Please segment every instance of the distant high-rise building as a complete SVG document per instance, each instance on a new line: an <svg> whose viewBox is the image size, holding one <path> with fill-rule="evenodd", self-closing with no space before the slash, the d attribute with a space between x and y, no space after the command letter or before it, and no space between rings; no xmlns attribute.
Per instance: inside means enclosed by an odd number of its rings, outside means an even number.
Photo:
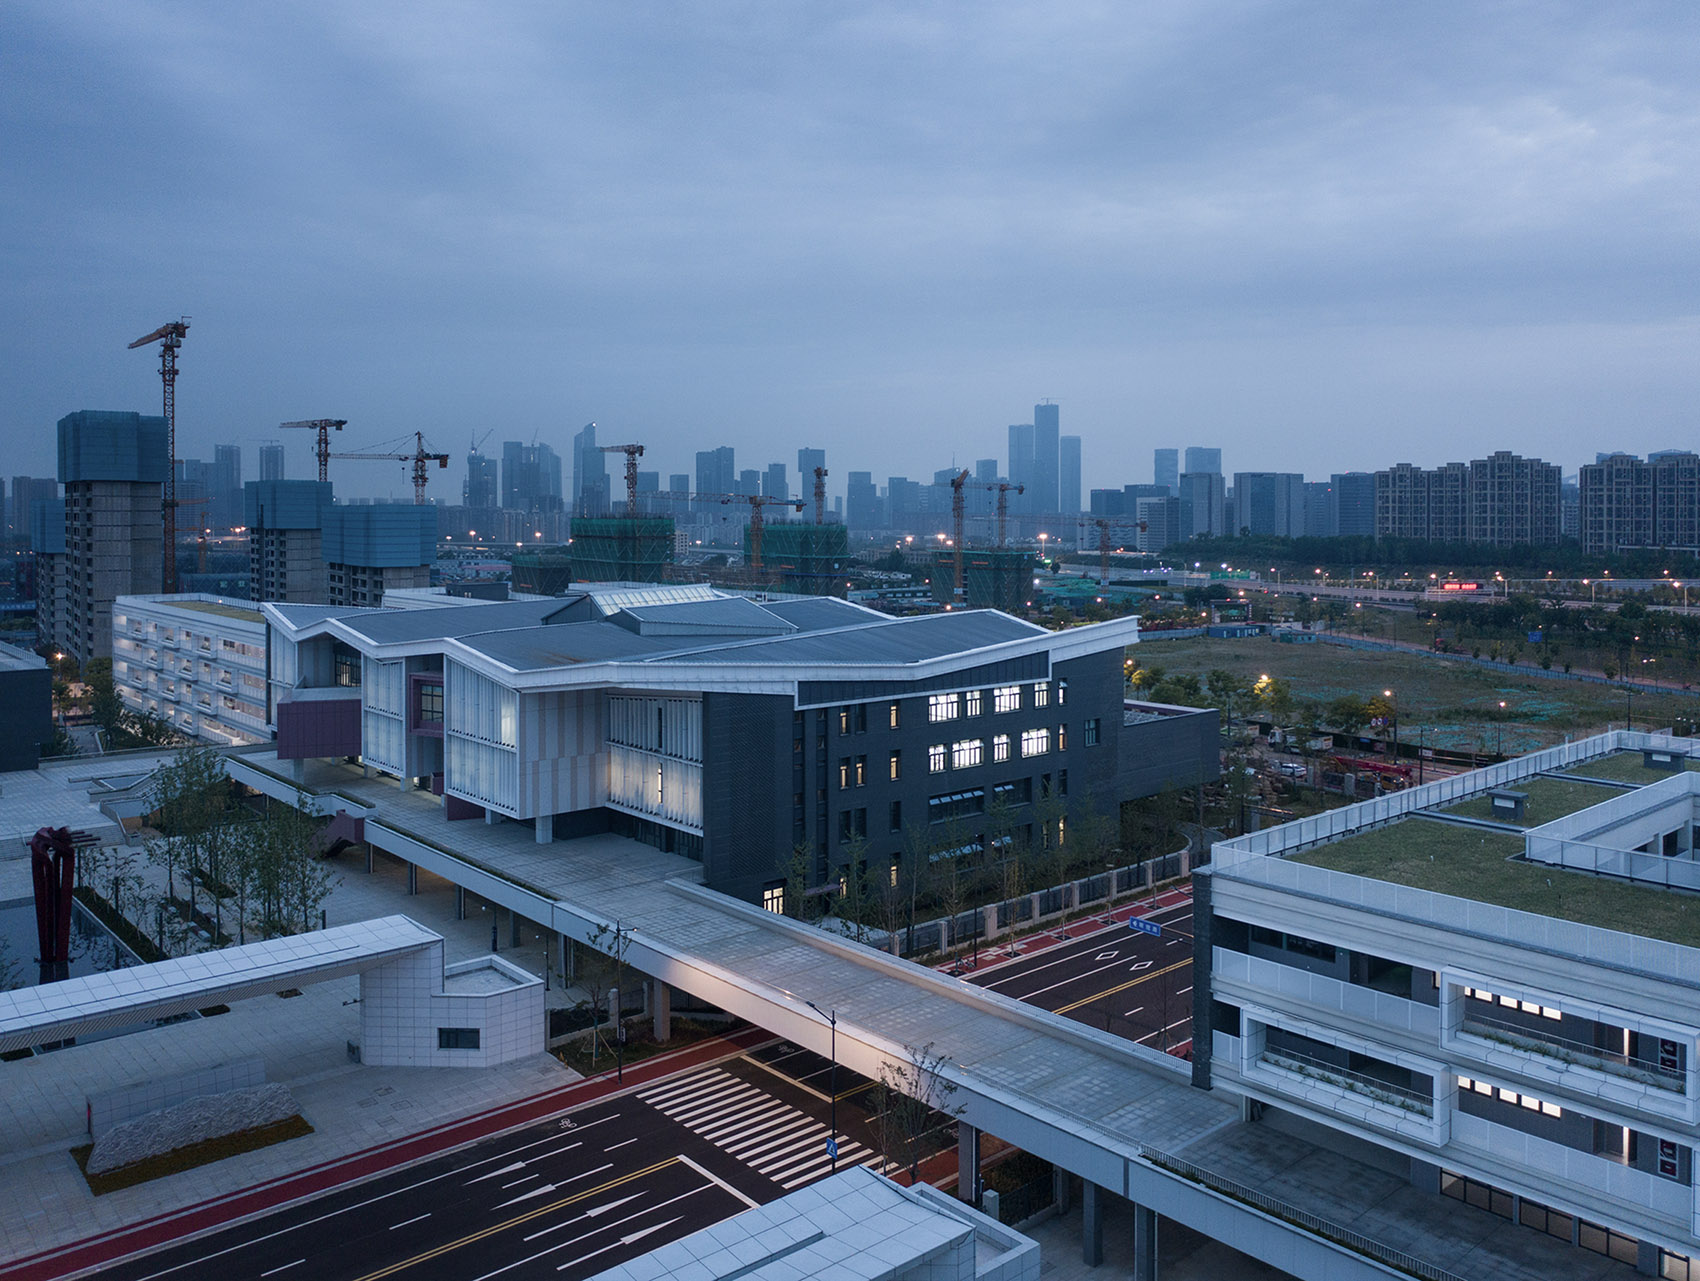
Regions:
<svg viewBox="0 0 1700 1281"><path fill-rule="evenodd" d="M169 466L165 418L128 412L78 411L58 422L58 470L65 492L62 554L38 555L38 599L57 602L47 618L37 617L42 638L83 660L112 656L111 613L116 596L160 591L163 562L163 486Z"/></svg>
<svg viewBox="0 0 1700 1281"><path fill-rule="evenodd" d="M1303 486L1303 510L1302 529L1306 537L1332 537L1337 531L1338 513L1333 483L1329 481L1307 482Z"/></svg>
<svg viewBox="0 0 1700 1281"><path fill-rule="evenodd" d="M50 478L38 478L14 475L11 480L11 499L8 509L8 528L13 535L24 536L30 533L30 515L33 502L52 502L58 499L58 486L56 481Z"/></svg>
<svg viewBox="0 0 1700 1281"><path fill-rule="evenodd" d="M227 529L241 524L243 475L241 446L236 444L215 445L211 479L211 494L210 523L214 528Z"/></svg>
<svg viewBox="0 0 1700 1281"><path fill-rule="evenodd" d="M503 444L502 471L502 507L523 512L559 513L564 506L560 458L550 446L543 444L528 445L518 441L508 441Z"/></svg>
<svg viewBox="0 0 1700 1281"><path fill-rule="evenodd" d="M1136 544L1140 551L1159 552L1181 541L1183 536L1180 530L1180 502L1178 498L1168 496L1166 490L1162 495L1140 498L1136 502L1133 514L1142 527L1136 531Z"/></svg>
<svg viewBox="0 0 1700 1281"><path fill-rule="evenodd" d="M688 473L669 473L668 480L668 490L673 493L680 494L688 494L691 490L691 479Z"/></svg>
<svg viewBox="0 0 1700 1281"><path fill-rule="evenodd" d="M1195 537L1222 537L1226 532L1224 479L1219 472L1188 473L1178 477L1179 503L1179 537L1183 540Z"/></svg>
<svg viewBox="0 0 1700 1281"><path fill-rule="evenodd" d="M1166 487L1171 493L1179 495L1179 450L1172 448L1159 448L1154 451L1154 484Z"/></svg>
<svg viewBox="0 0 1700 1281"><path fill-rule="evenodd" d="M596 436L597 424L592 421L574 435L572 445L573 474L572 481L573 511L575 515L599 515L610 511L610 484L607 466L607 456L599 448Z"/></svg>
<svg viewBox="0 0 1700 1281"><path fill-rule="evenodd" d="M1009 483L1023 486L1023 494L1009 494L1009 511L1034 511L1033 503L1037 496L1035 450L1035 430L1033 424L1013 424L1008 427Z"/></svg>
<svg viewBox="0 0 1700 1281"><path fill-rule="evenodd" d="M721 502L718 496L736 492L735 452L731 446L723 446L696 453L696 493L715 496L700 500L695 506L699 513L705 516Z"/></svg>
<svg viewBox="0 0 1700 1281"><path fill-rule="evenodd" d="M1184 473L1201 473L1208 472L1221 473L1221 449L1213 447L1187 447L1184 456Z"/></svg>
<svg viewBox="0 0 1700 1281"><path fill-rule="evenodd" d="M498 508L500 491L497 459L474 451L467 456L467 474L463 488L463 505L469 508L484 510ZM264 479L283 479L278 477Z"/></svg>
<svg viewBox="0 0 1700 1281"><path fill-rule="evenodd" d="M1060 436L1059 441L1059 511L1065 515L1077 515L1081 510L1081 438L1077 436Z"/></svg>
<svg viewBox="0 0 1700 1281"><path fill-rule="evenodd" d="M826 450L817 448L800 448L797 453L798 493L804 495L813 493L814 472L817 467L822 468L826 467Z"/></svg>
<svg viewBox="0 0 1700 1281"><path fill-rule="evenodd" d="M259 447L259 479L263 481L273 481L285 479L285 452L283 444L264 444ZM493 500L488 506L496 506Z"/></svg>
<svg viewBox="0 0 1700 1281"><path fill-rule="evenodd" d="M1580 538L1585 553L1609 554L1632 549L1700 548L1700 455L1687 451L1666 451L1651 456L1644 462L1632 455L1618 454L1580 469L1578 488Z"/></svg>
<svg viewBox="0 0 1700 1281"><path fill-rule="evenodd" d="M789 498L787 470L783 462L773 462L768 465L762 477L761 492L765 496L783 500ZM799 492L805 494L812 492L812 470L807 476L807 483ZM799 451L800 455L808 451Z"/></svg>
<svg viewBox="0 0 1700 1281"><path fill-rule="evenodd" d="M761 490L762 472L753 468L740 470L733 493L743 496L758 496Z"/></svg>
<svg viewBox="0 0 1700 1281"><path fill-rule="evenodd" d="M1234 474L1234 486L1236 530L1248 531L1252 534L1279 537L1296 537L1304 534L1305 493L1303 475L1294 473L1243 472Z"/></svg>
<svg viewBox="0 0 1700 1281"><path fill-rule="evenodd" d="M1034 406L1034 484L1027 510L1044 514L1060 511L1060 406L1047 401Z"/></svg>
<svg viewBox="0 0 1700 1281"><path fill-rule="evenodd" d="M1579 475L1561 479L1560 498L1560 531L1562 539L1579 539L1581 531Z"/></svg>
<svg viewBox="0 0 1700 1281"><path fill-rule="evenodd" d="M853 471L848 474L845 508L846 525L852 530L859 532L880 528L884 523L880 518L878 490L869 471Z"/></svg>
<svg viewBox="0 0 1700 1281"><path fill-rule="evenodd" d="M1332 533L1340 536L1373 537L1375 533L1375 475L1369 472L1334 473L1330 479L1334 512Z"/></svg>
<svg viewBox="0 0 1700 1281"><path fill-rule="evenodd" d="M1375 474L1375 536L1445 542L1476 542L1497 546L1554 544L1560 537L1560 469L1555 465L1501 451L1468 464L1450 463L1429 471L1404 463Z"/></svg>
<svg viewBox="0 0 1700 1281"><path fill-rule="evenodd" d="M244 487L244 522L249 528L249 592L252 600L377 607L385 590L429 586L436 545L436 513L432 507L403 503L334 504L331 483L312 480L288 480L250 483Z"/></svg>

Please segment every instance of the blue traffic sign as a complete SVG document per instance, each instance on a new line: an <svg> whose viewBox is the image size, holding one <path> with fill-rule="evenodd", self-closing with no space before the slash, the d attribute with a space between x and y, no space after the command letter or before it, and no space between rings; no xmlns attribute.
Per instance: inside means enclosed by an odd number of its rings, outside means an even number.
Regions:
<svg viewBox="0 0 1700 1281"><path fill-rule="evenodd" d="M1160 936L1162 932L1162 927L1160 923L1137 918L1130 918L1128 924L1134 931L1154 936Z"/></svg>
<svg viewBox="0 0 1700 1281"><path fill-rule="evenodd" d="M838 1146L835 1138L829 1137L826 1141L826 1152L829 1158L835 1160L838 1156Z"/></svg>

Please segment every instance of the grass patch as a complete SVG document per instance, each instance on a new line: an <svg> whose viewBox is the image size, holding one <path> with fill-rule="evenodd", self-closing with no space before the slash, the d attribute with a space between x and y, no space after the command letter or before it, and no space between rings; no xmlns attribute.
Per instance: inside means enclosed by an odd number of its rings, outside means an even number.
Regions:
<svg viewBox="0 0 1700 1281"><path fill-rule="evenodd" d="M1700 946L1700 897L1514 859L1523 850L1523 838L1507 833L1475 830L1416 817L1292 856L1292 861L1606 929L1692 946Z"/></svg>
<svg viewBox="0 0 1700 1281"><path fill-rule="evenodd" d="M71 1154L93 1194L98 1196L313 1133L313 1127L298 1115L271 1124L185 1146L112 1171L91 1175L85 1169L94 1144L87 1144L71 1149Z"/></svg>
<svg viewBox="0 0 1700 1281"><path fill-rule="evenodd" d="M626 1026L627 1040L624 1049L624 1064L630 1066L649 1058L725 1034L735 1025L693 1019L686 1017L674 1017L671 1021L671 1038L665 1043L655 1041L649 1020L632 1020ZM564 1065L586 1077L613 1072L619 1060L614 1050L606 1041L610 1029L605 1025L598 1034L603 1040L593 1057L592 1037L588 1034L569 1041L549 1051Z"/></svg>
<svg viewBox="0 0 1700 1281"><path fill-rule="evenodd" d="M1564 772L1574 775L1628 782L1644 785L1654 783L1671 776L1671 772L1658 769L1648 769L1644 766L1642 753L1636 752L1620 752L1575 766ZM1700 763L1690 759L1685 766L1689 770L1700 770Z"/></svg>
<svg viewBox="0 0 1700 1281"><path fill-rule="evenodd" d="M1534 828L1623 794L1617 789L1586 782L1536 777L1525 781L1506 785L1508 789L1526 793L1525 817L1518 826ZM1491 798L1485 793L1440 812L1466 817L1503 822L1512 821L1493 810Z"/></svg>
<svg viewBox="0 0 1700 1281"><path fill-rule="evenodd" d="M73 896L128 948L146 964L168 959L168 955L126 918L116 911L106 899L89 885L74 887Z"/></svg>

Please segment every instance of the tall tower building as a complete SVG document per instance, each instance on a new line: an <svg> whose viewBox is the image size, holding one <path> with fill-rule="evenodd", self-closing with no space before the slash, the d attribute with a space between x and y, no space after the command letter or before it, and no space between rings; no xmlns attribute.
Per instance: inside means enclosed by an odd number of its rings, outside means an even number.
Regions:
<svg viewBox="0 0 1700 1281"><path fill-rule="evenodd" d="M607 467L607 456L599 449L596 435L597 423L591 422L573 436L572 453L573 472L572 481L572 506L575 515L605 514L610 508L610 485Z"/></svg>
<svg viewBox="0 0 1700 1281"><path fill-rule="evenodd" d="M1034 406L1034 480L1033 501L1027 510L1048 514L1060 511L1060 407L1049 400Z"/></svg>
<svg viewBox="0 0 1700 1281"><path fill-rule="evenodd" d="M243 499L242 451L240 444L216 445L210 480L210 523L213 527L228 529L241 523Z"/></svg>
<svg viewBox="0 0 1700 1281"><path fill-rule="evenodd" d="M797 466L799 478L798 494L807 495L812 493L815 467L826 467L826 450L817 448L799 448L797 455Z"/></svg>
<svg viewBox="0 0 1700 1281"><path fill-rule="evenodd" d="M1184 463L1184 472L1191 473L1213 472L1221 475L1221 449L1217 447L1189 447L1185 450Z"/></svg>
<svg viewBox="0 0 1700 1281"><path fill-rule="evenodd" d="M259 447L259 480L264 481L277 481L285 478L285 453L283 444L264 444Z"/></svg>
<svg viewBox="0 0 1700 1281"><path fill-rule="evenodd" d="M1171 448L1154 449L1154 484L1167 488L1171 494L1178 494L1179 486L1179 450Z"/></svg>
<svg viewBox="0 0 1700 1281"><path fill-rule="evenodd" d="M467 474L463 489L463 505L469 508L482 509L498 508L500 491L497 462L495 458L482 454L474 450L467 457Z"/></svg>
<svg viewBox="0 0 1700 1281"><path fill-rule="evenodd" d="M1060 436L1059 441L1059 511L1065 515L1075 515L1081 511L1081 438L1077 436Z"/></svg>
<svg viewBox="0 0 1700 1281"><path fill-rule="evenodd" d="M1036 497L1035 456L1035 429L1033 424L1015 424L1008 427L1009 483L1025 486L1022 495L1010 493L1008 505L1010 511L1034 510L1032 505Z"/></svg>
<svg viewBox="0 0 1700 1281"><path fill-rule="evenodd" d="M790 498L786 466L781 462L770 463L763 474L761 492L765 496L783 500ZM812 471L807 478L809 482L799 492L807 495L812 489Z"/></svg>
<svg viewBox="0 0 1700 1281"><path fill-rule="evenodd" d="M64 554L46 568L57 582L38 585L38 593L62 600L63 607L53 620L54 635L43 637L82 660L112 656L111 613L116 596L159 591L163 561L163 488L168 466L165 418L128 412L78 411L58 422L58 473L65 487Z"/></svg>
<svg viewBox="0 0 1700 1281"><path fill-rule="evenodd" d="M550 446L541 444L527 445L517 441L504 442L502 465L502 507L523 512L559 513L563 506L563 494L560 458Z"/></svg>
<svg viewBox="0 0 1700 1281"><path fill-rule="evenodd" d="M736 492L737 478L734 449L730 445L696 452L696 493L701 494L728 494ZM700 515L706 515L720 503L718 498L700 500L695 506Z"/></svg>

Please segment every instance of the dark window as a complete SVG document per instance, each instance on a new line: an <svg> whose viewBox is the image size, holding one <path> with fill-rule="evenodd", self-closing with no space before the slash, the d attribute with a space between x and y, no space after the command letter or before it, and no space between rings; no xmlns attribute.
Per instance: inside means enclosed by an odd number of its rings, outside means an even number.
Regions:
<svg viewBox="0 0 1700 1281"><path fill-rule="evenodd" d="M453 1050L458 1049L475 1050L480 1048L480 1028L437 1028L439 1050Z"/></svg>
<svg viewBox="0 0 1700 1281"><path fill-rule="evenodd" d="M444 717L444 699L443 686L439 684L420 684L419 689L419 723L424 724L442 724Z"/></svg>
<svg viewBox="0 0 1700 1281"><path fill-rule="evenodd" d="M340 687L359 687L361 683L361 661L358 654L336 653L335 658L335 684Z"/></svg>
<svg viewBox="0 0 1700 1281"><path fill-rule="evenodd" d="M1084 745L1088 747L1099 745L1100 740L1100 718L1089 718L1083 722Z"/></svg>
<svg viewBox="0 0 1700 1281"><path fill-rule="evenodd" d="M852 816L850 811L846 810L839 813L839 841L844 842L850 841L852 834Z"/></svg>
<svg viewBox="0 0 1700 1281"><path fill-rule="evenodd" d="M984 808L984 788L975 788L962 791L936 795L929 798L929 822L936 823L968 817L982 812Z"/></svg>
<svg viewBox="0 0 1700 1281"><path fill-rule="evenodd" d="M902 830L902 808L901 801L891 801L889 805L889 829L894 833Z"/></svg>
<svg viewBox="0 0 1700 1281"><path fill-rule="evenodd" d="M857 704L853 710L853 723L855 732L862 733L867 732L867 704Z"/></svg>

